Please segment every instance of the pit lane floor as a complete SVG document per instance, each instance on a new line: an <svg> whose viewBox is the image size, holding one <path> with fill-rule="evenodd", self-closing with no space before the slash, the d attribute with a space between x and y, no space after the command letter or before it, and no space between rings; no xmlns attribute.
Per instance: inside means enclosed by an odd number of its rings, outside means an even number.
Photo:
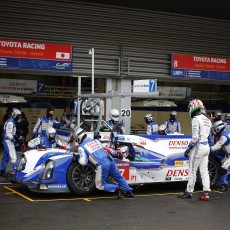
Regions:
<svg viewBox="0 0 230 230"><path fill-rule="evenodd" d="M156 229L172 230L177 229L196 230L211 229L226 230L230 228L229 213L230 195L229 191L223 193L213 190L210 196L210 201L205 202L198 199L201 194L200 188L197 188L192 199L188 199L182 200L177 198L177 193L184 190L186 183L173 183L165 184L145 185L139 188L135 192L135 199L117 199L114 194L98 191L94 194L90 196L84 197L77 196L69 193L63 194L41 194L28 191L26 187L18 184L11 184L8 178L0 177L0 207L1 224L4 230L13 229L33 230L34 229L66 229L97 229L101 230L108 229L130 230L137 229L147 230Z"/></svg>

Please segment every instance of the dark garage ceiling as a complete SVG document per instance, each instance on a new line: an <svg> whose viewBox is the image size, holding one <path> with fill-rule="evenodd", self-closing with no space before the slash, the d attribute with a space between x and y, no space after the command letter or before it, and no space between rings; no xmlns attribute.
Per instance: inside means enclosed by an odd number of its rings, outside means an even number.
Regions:
<svg viewBox="0 0 230 230"><path fill-rule="evenodd" d="M79 0L77 1L99 4L110 5L124 7L140 9L147 10L164 12L180 14L185 15L189 15L203 17L213 18L217 19L230 20L230 11L228 5L229 5L228 0L220 0L216 1L206 0Z"/></svg>

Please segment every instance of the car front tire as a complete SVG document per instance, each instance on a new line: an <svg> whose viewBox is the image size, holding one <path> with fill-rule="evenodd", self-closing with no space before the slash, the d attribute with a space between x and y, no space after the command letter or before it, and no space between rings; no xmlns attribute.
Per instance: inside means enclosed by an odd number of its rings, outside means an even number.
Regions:
<svg viewBox="0 0 230 230"><path fill-rule="evenodd" d="M73 161L69 167L67 173L67 184L71 192L75 194L82 195L86 195L90 194L94 192L96 188L95 183L95 166L90 163L86 166L84 166L80 165L77 161Z"/></svg>

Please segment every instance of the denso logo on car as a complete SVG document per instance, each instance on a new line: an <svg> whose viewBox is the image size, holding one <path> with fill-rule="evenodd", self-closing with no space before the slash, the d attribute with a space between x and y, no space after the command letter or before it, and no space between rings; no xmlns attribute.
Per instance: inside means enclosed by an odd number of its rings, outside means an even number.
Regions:
<svg viewBox="0 0 230 230"><path fill-rule="evenodd" d="M188 176L188 169L183 169L179 170L168 170L167 175L166 173L166 178L168 176L172 177L187 176Z"/></svg>
<svg viewBox="0 0 230 230"><path fill-rule="evenodd" d="M188 146L189 143L188 140L177 140L173 141L169 141L169 146Z"/></svg>

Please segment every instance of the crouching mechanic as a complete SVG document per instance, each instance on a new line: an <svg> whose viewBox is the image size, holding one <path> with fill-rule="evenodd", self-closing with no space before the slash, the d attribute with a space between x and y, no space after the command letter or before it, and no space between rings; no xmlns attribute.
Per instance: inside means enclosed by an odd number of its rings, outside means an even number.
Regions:
<svg viewBox="0 0 230 230"><path fill-rule="evenodd" d="M218 140L211 148L211 152L216 152L214 151L222 150L219 152L225 154L225 158L222 160L221 173L221 187L217 190L224 192L224 191L228 191L228 174L227 176L228 169L230 165L230 157L229 159L230 151L230 131L226 130L225 131L225 126L224 122L220 120L215 122L212 127L212 131L215 136L217 136L216 140Z"/></svg>
<svg viewBox="0 0 230 230"><path fill-rule="evenodd" d="M5 173L9 160L11 160L13 171L16 171L17 156L15 147L16 139L17 139L16 134L16 123L19 118L20 114L21 116L21 112L19 109L15 108L13 108L11 115L5 123L4 125L3 132L3 142L4 150L1 164L1 168L0 175L5 176L6 176L6 173Z"/></svg>
<svg viewBox="0 0 230 230"><path fill-rule="evenodd" d="M208 169L208 161L210 149L208 142L210 131L212 126L211 122L202 112L203 103L199 100L194 100L189 103L188 107L189 113L192 119L192 138L184 154L185 157L189 157L189 167L187 187L184 193L178 194L178 198L191 198L194 188L197 176L197 171L199 167L200 171L203 187L203 193L200 199L204 201L209 201L210 181Z"/></svg>
<svg viewBox="0 0 230 230"><path fill-rule="evenodd" d="M129 198L134 198L133 192L131 187L129 187L123 176L120 173L120 172L111 156L107 152L104 148L99 140L95 139L87 139L87 134L80 128L74 131L74 137L75 141L79 144L77 152L74 153L78 158L79 163L82 165L87 165L89 161L96 166L96 170L95 183L97 190L103 190L107 192L117 192L119 199L123 196ZM108 175L112 177L118 184L111 184L106 182Z"/></svg>
<svg viewBox="0 0 230 230"><path fill-rule="evenodd" d="M28 147L32 149L41 148L56 148L65 149L69 150L71 148L64 145L62 143L57 136L56 131L53 127L49 127L46 131L46 136L39 137L35 138L28 142Z"/></svg>

